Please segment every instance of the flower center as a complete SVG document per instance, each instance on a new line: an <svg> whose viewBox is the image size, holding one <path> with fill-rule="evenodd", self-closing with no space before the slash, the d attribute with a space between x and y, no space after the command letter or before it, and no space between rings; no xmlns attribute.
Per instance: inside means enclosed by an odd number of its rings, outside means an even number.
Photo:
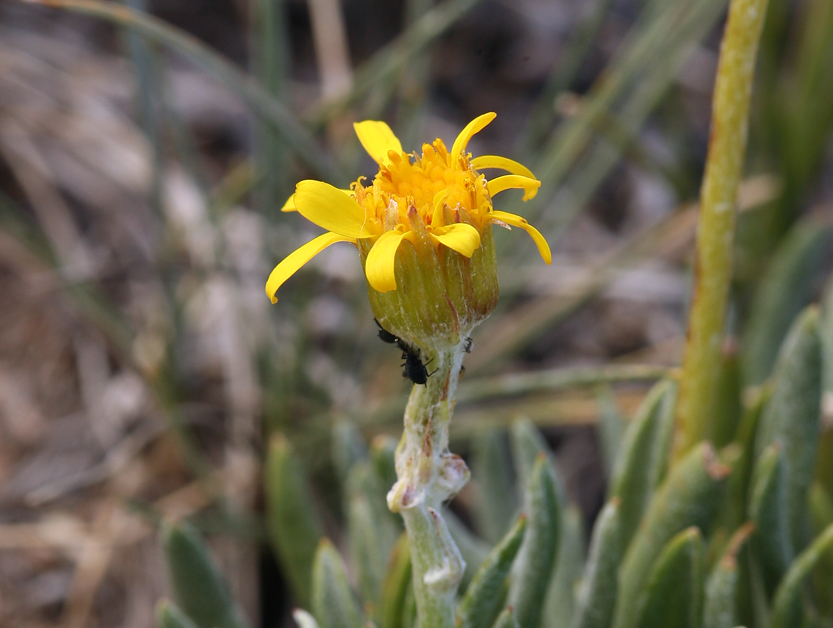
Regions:
<svg viewBox="0 0 833 628"><path fill-rule="evenodd" d="M432 145L424 144L421 156L389 151L387 160L383 162L371 185L364 188L361 178L353 185L358 202L364 207L368 217L381 225L384 232L400 225L408 225L408 207L415 207L426 226L438 228L452 222L470 222L480 230L483 216L493 208L487 189L485 177L471 168L466 157L462 157L449 165L449 154L442 140L436 139Z"/></svg>

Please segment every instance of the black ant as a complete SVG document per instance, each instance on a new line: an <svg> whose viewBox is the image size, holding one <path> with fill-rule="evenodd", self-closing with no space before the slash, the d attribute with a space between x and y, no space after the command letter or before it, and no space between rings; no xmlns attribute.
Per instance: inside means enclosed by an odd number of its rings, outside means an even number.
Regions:
<svg viewBox="0 0 833 628"><path fill-rule="evenodd" d="M465 352L465 353L470 354L472 349L473 343L473 339L470 337L466 337L464 342L464 346L463 348Z"/></svg>
<svg viewBox="0 0 833 628"><path fill-rule="evenodd" d="M411 380L414 384L425 385L428 377L436 373L437 369L429 373L426 367L433 359L424 364L421 359L421 352L419 348L411 345L383 328L379 322L374 317L374 320L379 328L378 337L388 344L395 344L398 348L402 350L403 368L403 377Z"/></svg>

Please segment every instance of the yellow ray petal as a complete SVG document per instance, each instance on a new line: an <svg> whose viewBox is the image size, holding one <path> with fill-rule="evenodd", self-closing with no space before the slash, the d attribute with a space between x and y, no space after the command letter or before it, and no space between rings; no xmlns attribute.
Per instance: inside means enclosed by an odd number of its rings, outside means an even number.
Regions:
<svg viewBox="0 0 833 628"><path fill-rule="evenodd" d="M524 189L523 201L528 200L536 195L541 182L535 179L531 179L525 176L517 175L505 175L488 181L487 186L490 196L494 196L499 193L508 189Z"/></svg>
<svg viewBox="0 0 833 628"><path fill-rule="evenodd" d="M456 163L456 159L466 150L469 140L477 133L487 126L490 122L496 118L496 113L490 112L477 117L468 124L460 133L455 140L450 154L452 158L452 163Z"/></svg>
<svg viewBox="0 0 833 628"><path fill-rule="evenodd" d="M373 246L367 256L365 267L366 277L372 288L379 292L386 292L397 288L395 277L395 259L397 251L405 234L397 230L384 232Z"/></svg>
<svg viewBox="0 0 833 628"><path fill-rule="evenodd" d="M431 238L433 242L442 244L449 248L454 250L467 257L471 257L480 244L480 236L477 230L473 226L466 223L458 223L449 225L430 233Z"/></svg>
<svg viewBox="0 0 833 628"><path fill-rule="evenodd" d="M551 264L552 258L550 249L542 234L528 223L523 217L503 211L493 211L487 215L493 219L498 220L509 225L517 227L526 230L533 239L538 249L541 256L547 265Z"/></svg>
<svg viewBox="0 0 833 628"><path fill-rule="evenodd" d="M326 233L317 237L303 245L290 254L275 267L268 278L265 288L267 294L273 304L277 302L275 295L279 287L313 257L327 247L337 242L345 241L355 243L355 239L332 233Z"/></svg>
<svg viewBox="0 0 833 628"><path fill-rule="evenodd" d="M288 212L297 211L295 206L294 199L295 195L292 194L281 208L281 212Z"/></svg>
<svg viewBox="0 0 833 628"><path fill-rule="evenodd" d="M448 189L439 190L434 196L433 201L433 211L431 225L436 228L442 227L444 222L443 217L443 206L450 193Z"/></svg>
<svg viewBox="0 0 833 628"><path fill-rule="evenodd" d="M297 211L294 200L295 196L293 193L287 200L280 210L283 212L288 212ZM350 189L342 189L340 190L348 196L348 197L353 198L353 191Z"/></svg>
<svg viewBox="0 0 833 628"><path fill-rule="evenodd" d="M299 213L315 224L342 236L353 238L364 238L374 235L367 220L364 208L342 191L329 184L319 181L305 180L296 184L296 192L294 196L294 204Z"/></svg>
<svg viewBox="0 0 833 628"><path fill-rule="evenodd" d="M388 125L384 122L380 121L367 120L362 122L354 123L354 129L362 145L370 156L377 162L381 164L382 160L387 158L388 150L393 150L398 153L402 153L402 147L400 142Z"/></svg>
<svg viewBox="0 0 833 628"><path fill-rule="evenodd" d="M473 158L470 163L474 168L478 170L493 168L505 170L515 175L520 175L532 179L536 178L528 168L516 161L505 157L493 155L486 155Z"/></svg>

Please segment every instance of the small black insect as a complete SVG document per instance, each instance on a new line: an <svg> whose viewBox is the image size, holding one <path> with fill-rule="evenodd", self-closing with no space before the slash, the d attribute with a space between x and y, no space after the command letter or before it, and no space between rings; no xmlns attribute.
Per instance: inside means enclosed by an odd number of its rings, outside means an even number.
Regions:
<svg viewBox="0 0 833 628"><path fill-rule="evenodd" d="M473 344L473 339L470 337L466 337L465 341L464 342L464 349L465 353L471 353L472 348Z"/></svg>
<svg viewBox="0 0 833 628"><path fill-rule="evenodd" d="M383 328L381 324L374 317L374 321L379 328L378 337L388 344L395 344L402 352L403 366L403 377L409 379L416 384L425 385L428 377L434 374L436 370L429 373L426 367L433 359L426 364L423 363L420 356L421 352L419 348L411 345Z"/></svg>
<svg viewBox="0 0 833 628"><path fill-rule="evenodd" d="M399 347L400 340L398 337L384 329L377 319L374 318L374 322L376 323L379 328L378 335L380 339L387 343L392 344L397 344Z"/></svg>
<svg viewBox="0 0 833 628"><path fill-rule="evenodd" d="M433 359L427 363L423 363L420 356L421 352L419 348L412 346L397 338L397 344L402 350L402 358L406 361L401 365L403 368L403 377L411 380L414 384L425 385L427 382L427 378L435 373L437 369L429 373L426 367Z"/></svg>

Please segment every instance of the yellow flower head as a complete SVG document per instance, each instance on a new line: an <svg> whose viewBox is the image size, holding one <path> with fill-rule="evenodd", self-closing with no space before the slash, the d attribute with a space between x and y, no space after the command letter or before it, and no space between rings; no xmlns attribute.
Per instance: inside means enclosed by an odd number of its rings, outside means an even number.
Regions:
<svg viewBox="0 0 833 628"><path fill-rule="evenodd" d="M347 190L340 190L322 181L301 180L281 211L296 211L328 231L294 251L271 272L265 290L274 304L277 289L312 257L333 243L345 241L357 245L365 270L374 314L389 330L424 347L438 344L427 337L445 337L441 344L456 343L494 308L498 296L491 225L515 226L529 232L546 264L551 263L551 253L543 236L522 217L493 209L492 197L507 189L523 189L524 201L535 196L540 183L526 167L510 159L497 156L472 157L466 150L469 140L497 116L489 112L470 122L456 138L450 153L440 138L422 147L422 155L404 153L400 142L385 122L365 121L354 125L360 142L380 167L370 185L361 177ZM478 170L498 168L511 173L488 181Z"/></svg>

